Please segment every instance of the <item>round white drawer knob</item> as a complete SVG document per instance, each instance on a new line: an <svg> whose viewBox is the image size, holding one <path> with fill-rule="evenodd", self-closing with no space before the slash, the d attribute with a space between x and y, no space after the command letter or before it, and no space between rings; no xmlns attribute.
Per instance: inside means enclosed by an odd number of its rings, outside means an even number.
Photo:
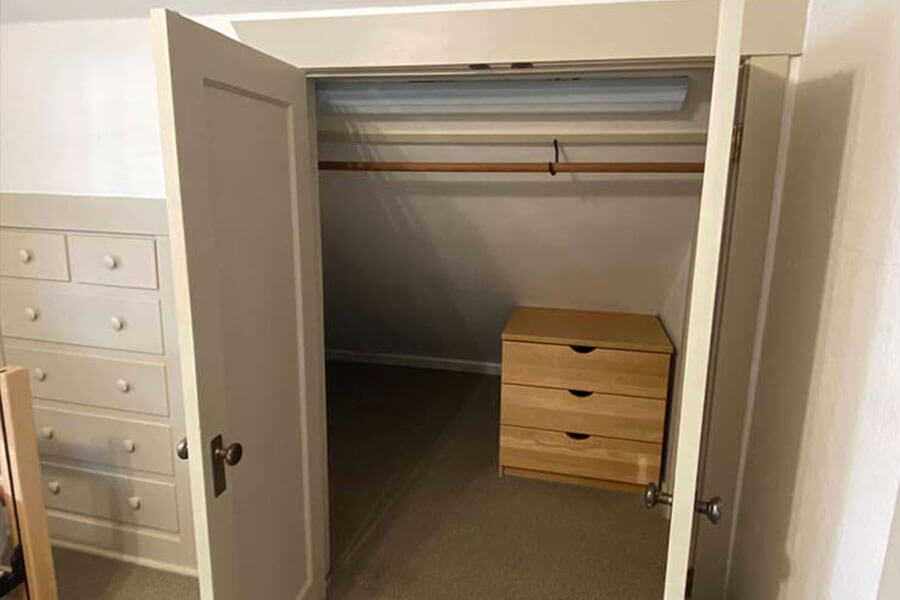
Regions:
<svg viewBox="0 0 900 600"><path fill-rule="evenodd" d="M53 439L55 433L52 427L46 426L41 429L41 434L43 438L49 440Z"/></svg>
<svg viewBox="0 0 900 600"><path fill-rule="evenodd" d="M19 258L22 263L29 263L33 257L32 252L27 249L23 248L18 251Z"/></svg>
<svg viewBox="0 0 900 600"><path fill-rule="evenodd" d="M25 316L28 321L34 321L38 319L39 314L36 308L30 307L25 308Z"/></svg>
<svg viewBox="0 0 900 600"><path fill-rule="evenodd" d="M140 509L141 505L141 501L140 497L134 496L133 496L128 499L128 502L130 506L133 510L137 510Z"/></svg>
<svg viewBox="0 0 900 600"><path fill-rule="evenodd" d="M34 376L37 381L45 381L47 376L45 371L41 368L35 368L33 372Z"/></svg>
<svg viewBox="0 0 900 600"><path fill-rule="evenodd" d="M113 330L120 331L125 327L125 323L123 319L119 317L111 317L109 321L111 326Z"/></svg>
<svg viewBox="0 0 900 600"><path fill-rule="evenodd" d="M130 383L124 379L119 378L121 379L117 379L116 384L118 390L123 393L126 393L130 391Z"/></svg>
<svg viewBox="0 0 900 600"><path fill-rule="evenodd" d="M118 268L118 261L116 257L111 255L104 255L103 260L104 266L108 269L112 270Z"/></svg>
<svg viewBox="0 0 900 600"><path fill-rule="evenodd" d="M52 494L57 495L60 493L61 489L60 483L56 481L52 481L47 484L48 491Z"/></svg>
<svg viewBox="0 0 900 600"><path fill-rule="evenodd" d="M136 445L134 441L130 439L123 439L123 447L126 453L135 453Z"/></svg>

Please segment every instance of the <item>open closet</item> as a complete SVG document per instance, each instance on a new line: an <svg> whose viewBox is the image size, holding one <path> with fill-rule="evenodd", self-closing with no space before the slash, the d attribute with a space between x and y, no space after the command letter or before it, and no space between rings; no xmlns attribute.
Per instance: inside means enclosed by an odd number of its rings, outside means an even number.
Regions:
<svg viewBox="0 0 900 600"><path fill-rule="evenodd" d="M4 346L21 346L35 355L60 342L70 354L149 364L165 378L169 403L139 417L170 443L155 473L146 473L144 444L125 445L112 430L106 454L68 456L58 448L49 468L75 478L50 491L57 538L69 546L196 575L202 598L323 598L332 598L683 597L692 564L729 541L727 532L708 523L730 518L713 496L732 493L749 359L762 264L787 58L741 58L740 10L718 17L691 6L719 35L704 46L667 50L647 33L639 43L605 38L595 51L582 17L620 8L560 8L573 44L519 44L542 10L508 11L521 34L498 42L471 25L468 49L417 42L427 56L416 62L396 48L365 59L348 48L346 64L301 70L308 63L278 45L294 40L317 61L329 27L357 27L361 45L372 30L366 21L302 21L303 35L284 35L292 20L234 25L239 38L279 57L275 58L166 10L153 12L152 23L167 190L164 225L161 200L152 204L153 225L135 226L134 214L103 225L103 218L46 223L20 199L0 224L20 235L28 228L58 230L60 246L90 230L105 238L139 238L156 252L150 290L87 288L69 277L42 286L83 303L85 295L156 302L159 314L127 313L127 302L93 310L105 334L55 334L70 325L49 319L54 303L21 322L30 304L9 309L7 286L22 293L18 263L4 273ZM116 481L96 504L75 468ZM92 416L137 420L133 410L115 403ZM421 14L405 30L426 31L445 23ZM713 564L701 585L719 586L725 565ZM154 344L121 343L122 335L145 331ZM93 262L126 264L98 245ZM82 491L77 505L65 503L70 486ZM105 271L97 286L119 287Z"/></svg>
<svg viewBox="0 0 900 600"><path fill-rule="evenodd" d="M628 597L661 596L668 523L662 514L645 510L640 495L648 483L670 483L663 457L673 434L667 415L678 408L674 382L680 372L690 266L697 221L712 77L710 62L687 67L537 72L526 65L502 75L324 80L315 85L322 230L325 336L327 353L332 584L351 585L362 577L388 597L409 593L398 580L399 562L428 574L419 585L450 586L454 581L483 579L483 597L497 597L515 581L514 593L548 597L564 583L574 597L589 597L606 582ZM621 361L595 382L590 378L599 368L568 363L569 355L584 362L605 351L623 362L647 334L657 346L641 346L633 356L652 357L662 368L640 366L630 376ZM556 373L541 373L529 354L558 347L528 337L528 329L569 327L558 356L533 359L558 365ZM569 558L575 552L608 564L614 575ZM601 345L597 354L576 354L571 344ZM538 484L514 477L523 475L570 483ZM576 484L628 491L587 491ZM393 564L373 574L370 562ZM501 433L501 369L505 435ZM601 347L618 334L614 350Z"/></svg>

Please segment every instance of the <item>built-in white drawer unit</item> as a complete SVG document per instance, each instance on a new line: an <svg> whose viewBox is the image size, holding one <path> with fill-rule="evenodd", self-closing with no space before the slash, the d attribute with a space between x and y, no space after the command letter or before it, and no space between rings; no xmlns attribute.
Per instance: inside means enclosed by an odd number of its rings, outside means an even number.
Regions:
<svg viewBox="0 0 900 600"><path fill-rule="evenodd" d="M34 407L34 414L38 437L39 450L42 456L64 458L169 475L173 474L173 458L170 426L161 424L150 423L45 407Z"/></svg>
<svg viewBox="0 0 900 600"><path fill-rule="evenodd" d="M45 501L48 508L169 531L178 531L178 524L175 488L173 484L80 469L44 464L41 469L45 488Z"/></svg>
<svg viewBox="0 0 900 600"><path fill-rule="evenodd" d="M127 238L106 236L69 235L68 240L72 277L72 281L104 285L155 289L158 284L155 242L150 239Z"/></svg>
<svg viewBox="0 0 900 600"><path fill-rule="evenodd" d="M185 436L177 347L177 326L171 288L171 266L166 227L165 199L74 196L0 193L0 357L7 364L29 368L35 420L48 506L48 522L52 542L105 556L190 573L196 565L187 461L176 458L175 443Z"/></svg>
<svg viewBox="0 0 900 600"><path fill-rule="evenodd" d="M45 291L30 287L4 283L0 289L0 326L5 336L161 354L163 346L159 302L155 300Z"/></svg>
<svg viewBox="0 0 900 600"><path fill-rule="evenodd" d="M165 366L159 363L96 356L89 354L47 350L40 350L8 344L3 348L8 363L30 368L33 396L38 398L147 414L166 416L169 412Z"/></svg>
<svg viewBox="0 0 900 600"><path fill-rule="evenodd" d="M0 274L7 276L65 281L69 279L69 272L66 251L65 236L61 234L3 229L0 232Z"/></svg>

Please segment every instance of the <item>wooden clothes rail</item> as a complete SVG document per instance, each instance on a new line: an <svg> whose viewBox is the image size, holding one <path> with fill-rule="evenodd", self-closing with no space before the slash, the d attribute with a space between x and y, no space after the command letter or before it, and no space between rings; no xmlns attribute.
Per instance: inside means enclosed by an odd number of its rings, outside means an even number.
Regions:
<svg viewBox="0 0 900 600"><path fill-rule="evenodd" d="M318 165L320 170L345 171L420 172L491 173L548 173L552 175L559 173L702 173L704 169L704 162L385 162L363 161L320 161Z"/></svg>

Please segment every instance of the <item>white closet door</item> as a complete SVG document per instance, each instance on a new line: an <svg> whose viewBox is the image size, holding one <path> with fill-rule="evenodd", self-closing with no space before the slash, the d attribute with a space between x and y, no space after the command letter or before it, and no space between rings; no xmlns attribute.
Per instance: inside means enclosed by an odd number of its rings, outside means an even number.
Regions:
<svg viewBox="0 0 900 600"><path fill-rule="evenodd" d="M327 544L324 395L318 216L307 107L307 83L303 72L173 13L157 9L151 18L157 72L189 457L201 593L205 600L261 598L280 600L324 598Z"/></svg>
<svg viewBox="0 0 900 600"><path fill-rule="evenodd" d="M696 236L685 347L683 354L685 362L681 387L681 410L678 419L674 483L664 596L665 600L684 600L693 526L696 490L715 301L737 94L744 6L744 0L720 0L718 30L708 134L698 228Z"/></svg>

